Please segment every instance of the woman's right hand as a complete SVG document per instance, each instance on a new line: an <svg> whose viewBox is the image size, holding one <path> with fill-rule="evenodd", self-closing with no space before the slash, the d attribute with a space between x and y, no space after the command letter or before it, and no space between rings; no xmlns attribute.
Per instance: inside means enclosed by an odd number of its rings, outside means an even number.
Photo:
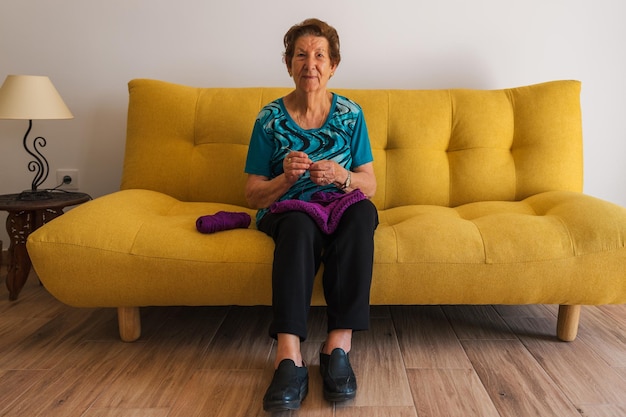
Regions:
<svg viewBox="0 0 626 417"><path fill-rule="evenodd" d="M272 179L264 176L250 174L247 179L245 191L246 199L250 208L266 208L283 196L309 168L312 163L307 154L303 152L291 151L283 160L283 165L284 175L280 175Z"/></svg>
<svg viewBox="0 0 626 417"><path fill-rule="evenodd" d="M293 151L286 155L283 161L283 168L286 179L291 183L295 183L309 168L312 163L307 154L303 152Z"/></svg>

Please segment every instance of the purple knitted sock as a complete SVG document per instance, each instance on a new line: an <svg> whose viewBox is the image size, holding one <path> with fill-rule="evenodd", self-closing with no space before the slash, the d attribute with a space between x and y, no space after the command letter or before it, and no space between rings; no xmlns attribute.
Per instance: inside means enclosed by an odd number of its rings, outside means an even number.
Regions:
<svg viewBox="0 0 626 417"><path fill-rule="evenodd" d="M251 221L250 215L244 212L230 212L220 211L213 215L207 215L199 217L196 222L196 227L199 232L207 234L230 229L241 228L247 228Z"/></svg>

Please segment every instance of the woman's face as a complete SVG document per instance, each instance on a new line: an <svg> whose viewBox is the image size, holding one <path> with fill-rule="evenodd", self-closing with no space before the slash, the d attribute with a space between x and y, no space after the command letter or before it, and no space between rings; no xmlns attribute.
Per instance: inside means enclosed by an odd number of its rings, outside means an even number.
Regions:
<svg viewBox="0 0 626 417"><path fill-rule="evenodd" d="M310 35L306 35L296 39L294 47L294 55L291 62L287 63L288 71L293 78L297 89L308 93L326 89L327 82L333 74L336 68L336 65L331 64L328 41L325 37L321 37Z"/></svg>

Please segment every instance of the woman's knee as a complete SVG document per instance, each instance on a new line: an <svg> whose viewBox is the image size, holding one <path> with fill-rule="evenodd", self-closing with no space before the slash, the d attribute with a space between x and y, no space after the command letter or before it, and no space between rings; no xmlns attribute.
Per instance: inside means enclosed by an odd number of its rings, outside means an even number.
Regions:
<svg viewBox="0 0 626 417"><path fill-rule="evenodd" d="M291 211L277 214L273 213L266 214L259 225L259 229L263 231L275 240L284 236L290 236L292 237L298 235L300 237L313 234L315 233L315 225L313 221L306 213L297 211Z"/></svg>
<svg viewBox="0 0 626 417"><path fill-rule="evenodd" d="M378 213L376 208L370 200L362 200L349 207L345 212L342 218L342 223L345 219L345 223L353 225L358 228L363 228L367 230L375 230L378 224Z"/></svg>

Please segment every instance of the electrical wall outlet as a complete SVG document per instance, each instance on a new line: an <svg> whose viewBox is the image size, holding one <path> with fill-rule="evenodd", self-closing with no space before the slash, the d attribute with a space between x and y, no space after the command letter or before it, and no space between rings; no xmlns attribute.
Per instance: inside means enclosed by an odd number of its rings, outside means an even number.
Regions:
<svg viewBox="0 0 626 417"><path fill-rule="evenodd" d="M57 185L61 184L58 188L63 190L72 191L77 191L79 188L79 171L76 169L58 169L56 172L57 181Z"/></svg>

